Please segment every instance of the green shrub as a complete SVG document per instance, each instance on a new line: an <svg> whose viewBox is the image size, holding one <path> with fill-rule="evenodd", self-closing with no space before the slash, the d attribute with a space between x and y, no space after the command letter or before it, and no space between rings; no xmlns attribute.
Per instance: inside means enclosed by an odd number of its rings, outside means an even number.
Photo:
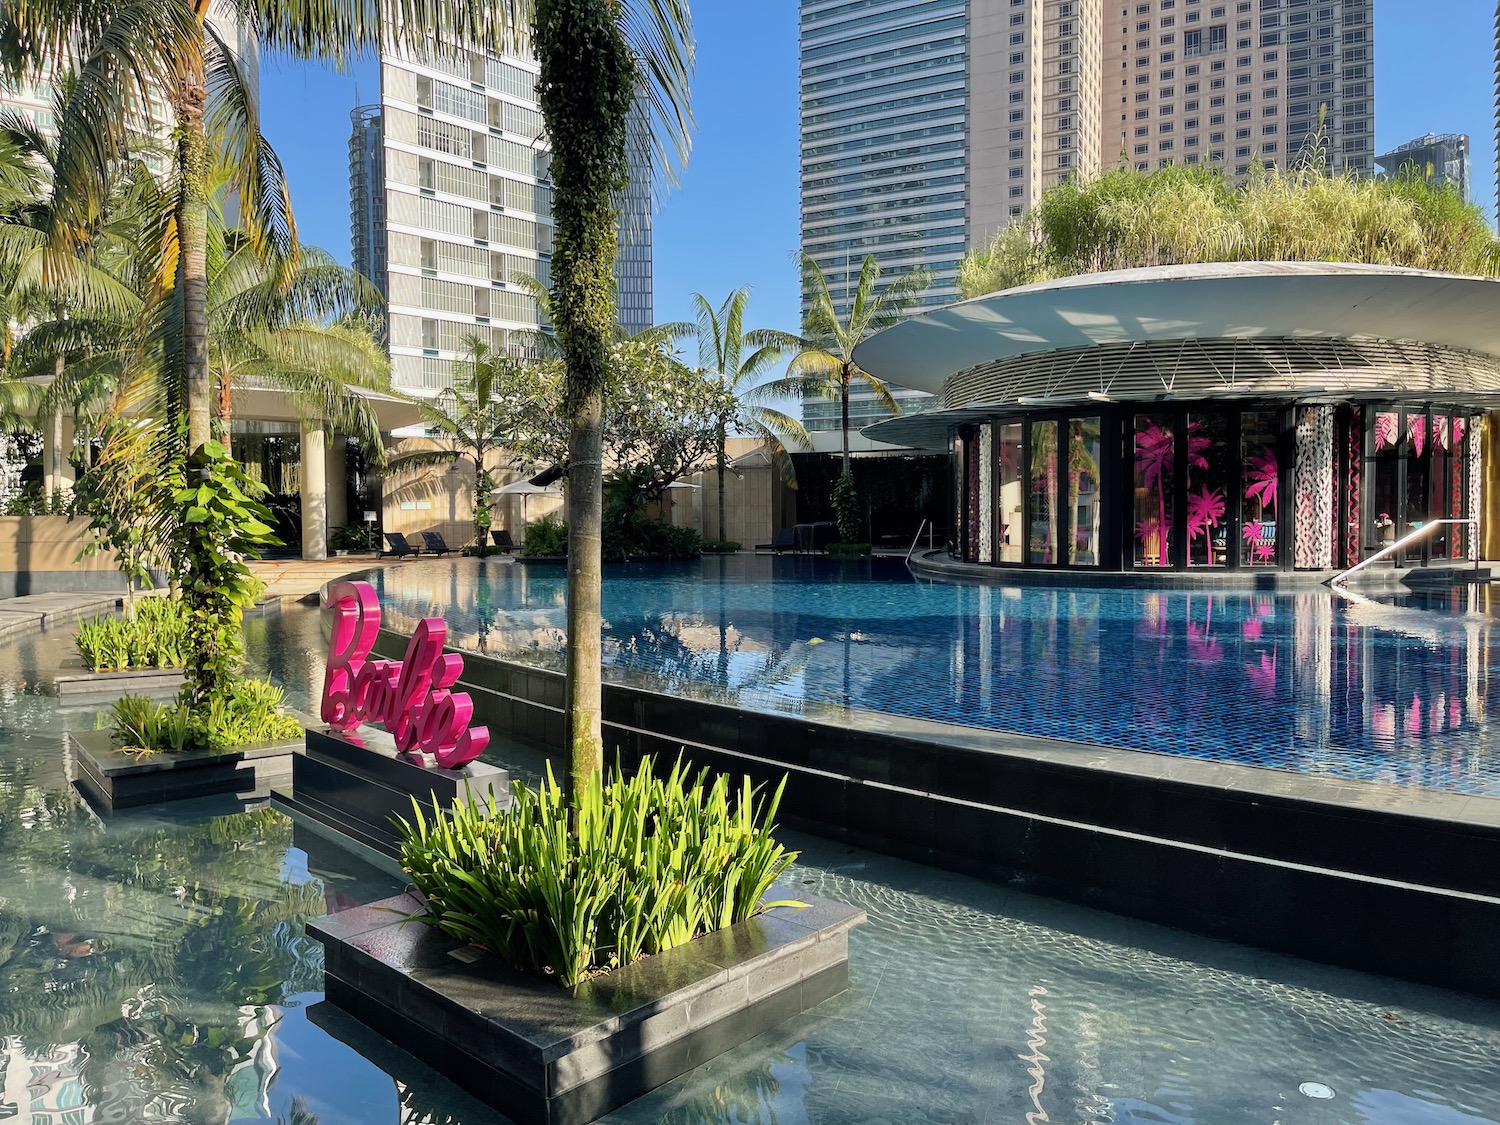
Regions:
<svg viewBox="0 0 1500 1125"><path fill-rule="evenodd" d="M845 474L840 476L834 486L832 497L832 504L837 533L840 541L844 543L854 543L860 539L863 522L862 505L851 474Z"/></svg>
<svg viewBox="0 0 1500 1125"><path fill-rule="evenodd" d="M701 544L701 552L707 554L724 554L737 553L741 548L740 541L724 540L704 540Z"/></svg>
<svg viewBox="0 0 1500 1125"><path fill-rule="evenodd" d="M158 703L145 697L126 695L113 703L110 724L117 747L136 754L175 753L200 750L225 751L252 744L294 739L302 733L301 724L293 717L283 713L284 692L268 682L250 679L237 682L228 696L197 705L179 701L169 704Z"/></svg>
<svg viewBox="0 0 1500 1125"><path fill-rule="evenodd" d="M561 518L553 514L548 514L527 525L522 550L523 556L562 556L567 554L567 525Z"/></svg>
<svg viewBox="0 0 1500 1125"><path fill-rule="evenodd" d="M579 798L576 832L570 829L568 804L550 773L539 791L515 784L512 808L498 813L493 804L463 803L429 821L414 801L414 822L401 822L401 864L428 902L428 913L421 920L526 970L546 974L565 987L740 921L781 902L761 904L766 893L797 856L774 841L770 829L785 783L766 801L745 778L733 799L725 776L710 780L706 769L695 776L680 759L666 777L656 777L649 757L634 776L625 779L618 765L607 782L597 774Z"/></svg>
<svg viewBox="0 0 1500 1125"><path fill-rule="evenodd" d="M328 548L333 551L365 551L372 550L375 537L375 525L371 523L338 525L328 533Z"/></svg>
<svg viewBox="0 0 1500 1125"><path fill-rule="evenodd" d="M101 616L80 623L75 638L75 646L90 671L120 671L132 669L182 668L185 663L188 647L188 609L177 599L151 598L137 601L133 618Z"/></svg>
<svg viewBox="0 0 1500 1125"><path fill-rule="evenodd" d="M829 557L840 559L857 559L871 557L871 545L867 543L832 543L825 548Z"/></svg>

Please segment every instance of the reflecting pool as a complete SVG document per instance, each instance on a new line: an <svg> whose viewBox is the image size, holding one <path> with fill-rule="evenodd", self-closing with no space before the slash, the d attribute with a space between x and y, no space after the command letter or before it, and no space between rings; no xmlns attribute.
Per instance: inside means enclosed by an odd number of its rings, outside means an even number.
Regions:
<svg viewBox="0 0 1500 1125"><path fill-rule="evenodd" d="M790 887L864 906L871 921L851 937L851 991L606 1118L615 1124L850 1125L869 1122L1294 1123L1301 1125L1500 1125L1500 1006L1444 992L1322 967L1126 920L795 834L786 837L805 854L789 877ZM403 882L271 811L236 811L228 801L146 808L101 821L69 789L61 730L94 722L88 709L64 710L41 689L69 648L66 635L46 633L0 651L0 1121L41 1125L154 1122L352 1125L495 1125L504 1119L321 1001L321 951L302 931L307 916L396 893ZM297 703L317 694L322 644L315 611L299 609L249 623L256 671L278 677ZM501 743L492 757L529 770L534 760ZM1298 1091L1305 1082L1331 1087L1332 1100L1313 1100Z"/></svg>
<svg viewBox="0 0 1500 1125"><path fill-rule="evenodd" d="M604 592L605 660L616 678L641 677L671 692L734 702L740 706L836 718L848 708L1167 754L1500 797L1500 744L1490 719L1500 683L1489 680L1493 620L1474 588L1393 603L1335 596L1323 589L1287 594L1041 586L979 586L914 579L900 562L838 563L816 558L739 556L685 564L607 566ZM461 644L494 654L562 667L565 574L561 566L458 560L388 568L377 575L387 613L402 618L444 615Z"/></svg>

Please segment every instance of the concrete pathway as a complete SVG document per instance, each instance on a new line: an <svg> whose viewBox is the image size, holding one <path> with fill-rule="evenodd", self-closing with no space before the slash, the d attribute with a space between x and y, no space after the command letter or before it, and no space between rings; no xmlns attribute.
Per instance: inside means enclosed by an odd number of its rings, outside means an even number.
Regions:
<svg viewBox="0 0 1500 1125"><path fill-rule="evenodd" d="M328 582L352 574L393 565L401 565L403 560L388 558L377 560L371 555L352 555L320 561L308 561L297 559L260 560L250 563L251 570L266 584L265 601L274 601L283 599L315 601L320 590Z"/></svg>
<svg viewBox="0 0 1500 1125"><path fill-rule="evenodd" d="M0 600L0 643L8 642L30 633L74 625L81 618L111 612L120 602L122 595L115 593L85 592L36 594Z"/></svg>

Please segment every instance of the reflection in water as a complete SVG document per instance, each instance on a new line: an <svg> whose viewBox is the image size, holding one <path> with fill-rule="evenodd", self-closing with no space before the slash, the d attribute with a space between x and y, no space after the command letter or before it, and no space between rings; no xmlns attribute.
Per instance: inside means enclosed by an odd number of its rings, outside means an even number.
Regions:
<svg viewBox="0 0 1500 1125"><path fill-rule="evenodd" d="M606 1117L612 1125L850 1125L879 1121L1119 1123L1283 1121L1320 1125L1481 1125L1500 1122L1500 1008L1480 1001L1278 958L1089 911L793 833L787 843L803 852L787 891L822 895L866 909L871 921L851 935L850 991ZM504 1125L503 1119L323 1000L320 950L303 936L305 916L394 894L401 881L372 870L325 837L264 810L224 815L224 806L181 804L97 819L71 792L60 731L94 721L38 691L67 652L66 640L48 633L0 651L0 1121L36 1125L163 1121L195 1125ZM901 672L899 663L866 674L856 659L896 631L869 605L851 628L836 609L782 605L804 632L775 648L733 591L704 591L714 613L698 623L616 615L625 647L755 691L805 693L831 670L850 671L846 691L856 695ZM1015 591L990 590L990 644L948 643L929 650L976 675L987 662L997 707L1007 683L993 672L1019 628L1045 634L1060 666L1096 659L1106 607L1082 590L1068 595L1068 619L1028 624L1028 602ZM296 703L315 696L322 652L316 612L294 611L258 622L254 663L276 669ZM1226 614L1195 602L1191 619L1221 646L1219 665L1250 660L1225 631ZM1333 1103L1288 1103L1305 1080L1325 1081L1340 1093ZM1142 632L1141 647L1166 672L1171 650ZM1183 620L1181 605L1157 602L1159 624ZM1182 660L1212 661L1212 648L1186 649ZM980 599L947 602L950 617ZM826 581L820 594L837 602L840 588ZM1280 631L1271 605L1264 635ZM906 587L889 612L922 590ZM1279 649L1278 676L1295 655Z"/></svg>
<svg viewBox="0 0 1500 1125"><path fill-rule="evenodd" d="M902 566L837 564L821 560L736 557L695 564L609 567L606 572L604 644L610 676L747 707L837 718L847 708L1223 761L1500 796L1500 757L1489 724L1490 590L1472 587L1399 604L1339 600L1324 590L1290 594L1189 592L1139 589L969 586L915 581ZM385 570L380 576L388 615L397 623L430 613L446 617L459 644L550 667L562 667L565 577L559 568L459 561Z"/></svg>
<svg viewBox="0 0 1500 1125"><path fill-rule="evenodd" d="M1052 1061L1041 1049L1046 1046L1046 1007L1042 1000L1047 994L1047 989L1039 984L1028 989L1033 1020L1027 1030L1027 1043L1028 1053L1018 1057L1028 1064L1027 1072L1033 1082L1027 1090L1033 1108L1025 1114L1026 1125L1039 1125L1050 1120L1041 1103L1041 1098L1046 1082L1046 1071L1044 1065Z"/></svg>

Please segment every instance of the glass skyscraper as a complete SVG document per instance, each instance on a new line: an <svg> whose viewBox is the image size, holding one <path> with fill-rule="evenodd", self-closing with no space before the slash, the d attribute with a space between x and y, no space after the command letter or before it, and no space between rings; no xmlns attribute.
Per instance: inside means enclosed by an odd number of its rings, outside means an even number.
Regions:
<svg viewBox="0 0 1500 1125"><path fill-rule="evenodd" d="M968 248L981 245L1036 203L1046 189L1070 177L1124 164L1144 170L1166 163L1216 164L1239 176L1257 161L1284 167L1314 143L1332 170L1373 173L1373 0L801 0L801 246L822 268L841 314L865 256L873 253L887 276L925 267L933 279L921 305L942 305L957 298L956 266ZM803 419L809 430L838 428L838 404L809 401ZM851 425L865 425L884 414L865 394L851 401Z"/></svg>

